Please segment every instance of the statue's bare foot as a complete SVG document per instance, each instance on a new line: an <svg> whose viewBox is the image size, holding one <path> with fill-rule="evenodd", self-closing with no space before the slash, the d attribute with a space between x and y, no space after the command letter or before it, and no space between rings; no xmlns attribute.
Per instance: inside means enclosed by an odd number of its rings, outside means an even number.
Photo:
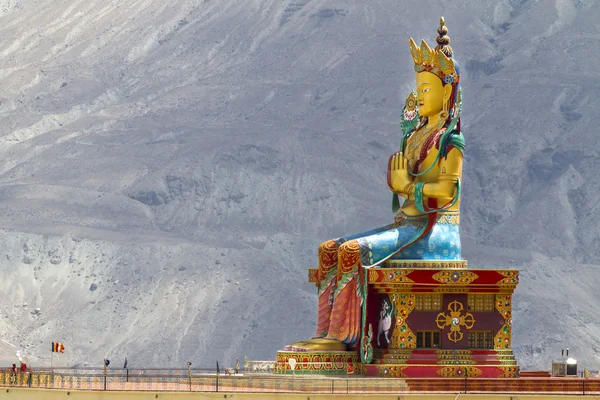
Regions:
<svg viewBox="0 0 600 400"><path fill-rule="evenodd" d="M316 351L346 351L347 349L346 344L342 342L332 339L319 337L301 341L300 341L285 347L284 350L289 351L307 352Z"/></svg>

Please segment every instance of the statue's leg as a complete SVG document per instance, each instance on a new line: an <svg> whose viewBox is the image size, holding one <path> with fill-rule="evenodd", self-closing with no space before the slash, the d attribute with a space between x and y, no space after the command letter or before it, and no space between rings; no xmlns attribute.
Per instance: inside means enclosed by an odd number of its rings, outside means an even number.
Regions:
<svg viewBox="0 0 600 400"><path fill-rule="evenodd" d="M389 229L390 225L364 232L355 234L334 240L330 240L323 243L319 246L318 253L318 272L317 276L318 280L318 316L316 332L316 337L328 337L333 305L337 286L337 282L340 276L339 268L341 257L342 246L353 239L375 234Z"/></svg>
<svg viewBox="0 0 600 400"><path fill-rule="evenodd" d="M393 259L405 259L416 260L420 259L429 260L461 260L461 247L458 220L458 216L452 216L446 215L441 218L441 222L436 222L432 228L426 235L409 247L394 255Z"/></svg>
<svg viewBox="0 0 600 400"><path fill-rule="evenodd" d="M360 307L363 299L359 297L359 282L358 278L361 268L360 263L361 255L360 246L357 240L350 240L341 245L338 252L338 261L337 284L335 289L334 298L327 338L333 339L352 345L356 343L360 335L361 311Z"/></svg>
<svg viewBox="0 0 600 400"><path fill-rule="evenodd" d="M364 295L361 285L361 277L365 272L363 261L372 264L385 255L390 253L403 244L407 243L415 233L413 230L399 229L388 226L371 231L357 239L349 240L340 245L338 253L337 274L337 282L335 288L328 332L326 338L336 340L352 346L358 341L361 331L361 307Z"/></svg>
<svg viewBox="0 0 600 400"><path fill-rule="evenodd" d="M361 286L361 282L366 271L362 265L372 265L403 246L409 245L418 233L417 227L407 227L397 228L387 227L369 232L371 234L352 240L346 241L339 247L338 256L337 281L333 298L329 328L326 338L339 341L351 346L355 344L360 337L361 329L361 306L365 295Z"/></svg>
<svg viewBox="0 0 600 400"><path fill-rule="evenodd" d="M337 280L338 256L339 245L337 241L330 240L320 245L318 251L318 273L317 277L319 282L318 293L318 316L316 332L316 337L326 337L328 333L334 293Z"/></svg>
<svg viewBox="0 0 600 400"><path fill-rule="evenodd" d="M359 284L351 271L356 271L357 276L360 263L360 248L357 241L352 239L374 234L390 229L390 225L364 232L322 243L319 248L318 289L318 314L316 338L304 340L288 345L285 349L291 351L342 351L346 349L346 344L354 344L358 339L360 328L360 311L361 301L355 292ZM339 312L347 314L341 317L345 321L340 321ZM348 339L336 339L339 337L344 336L344 330ZM351 320L351 323L347 323L346 319ZM351 314L347 310L352 310ZM334 330L332 335L332 326Z"/></svg>

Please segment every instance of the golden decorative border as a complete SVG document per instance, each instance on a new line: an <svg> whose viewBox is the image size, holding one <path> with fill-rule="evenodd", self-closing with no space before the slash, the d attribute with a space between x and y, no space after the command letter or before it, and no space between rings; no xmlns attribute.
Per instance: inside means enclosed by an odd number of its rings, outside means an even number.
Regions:
<svg viewBox="0 0 600 400"><path fill-rule="evenodd" d="M437 269L435 268L444 269L458 269L467 268L468 263L467 260L396 260L392 259L385 262L384 265L387 268L428 268Z"/></svg>
<svg viewBox="0 0 600 400"><path fill-rule="evenodd" d="M468 293L472 290L468 287L447 287L441 286L433 289L434 292L441 292L445 294L458 293Z"/></svg>
<svg viewBox="0 0 600 400"><path fill-rule="evenodd" d="M420 227L425 226L428 222L427 216L421 217L409 217L401 212L396 214L394 220L394 227L397 227L410 225L416 227ZM441 224L460 225L460 213L438 213L435 223L437 224Z"/></svg>
<svg viewBox="0 0 600 400"><path fill-rule="evenodd" d="M444 284L470 284L475 280L480 277L473 272L466 270L462 270L460 271L441 271L433 275L432 278L437 281Z"/></svg>
<svg viewBox="0 0 600 400"><path fill-rule="evenodd" d="M318 273L318 268L309 268L308 271L308 282L311 283L318 283L317 275Z"/></svg>
<svg viewBox="0 0 600 400"><path fill-rule="evenodd" d="M467 365L474 364L471 350L437 350L436 353L438 360L437 364L442 365Z"/></svg>
<svg viewBox="0 0 600 400"><path fill-rule="evenodd" d="M498 366L497 368L501 370L502 374L498 377L501 378L519 378L520 368L519 366Z"/></svg>
<svg viewBox="0 0 600 400"><path fill-rule="evenodd" d="M389 284L419 284L407 276L417 269L445 269L448 271L440 271L433 275L433 278L444 285L433 288L433 291L437 291L449 293L465 293L472 290L467 287L448 287L448 285L468 285L479 276L473 271L465 271L467 264L467 260L451 261L400 260L392 260L385 263L382 268L373 268L368 270L368 283L377 286ZM519 271L513 270L494 270L505 278L495 283L490 283L483 285L474 285L478 287L489 287L500 293L512 293L518 283L518 277ZM308 282L318 284L317 280L318 268L308 268ZM452 279L453 274L458 274L458 279L454 282ZM465 281L469 279L470 282Z"/></svg>
<svg viewBox="0 0 600 400"><path fill-rule="evenodd" d="M396 323L391 338L391 343L390 348L403 349L412 349L416 348L416 337L406 322L408 315L414 310L416 303L416 295L413 293L398 293L390 296L396 310Z"/></svg>
<svg viewBox="0 0 600 400"><path fill-rule="evenodd" d="M501 295L496 295L495 300L495 307L496 309L504 319L504 323L502 327L495 336L494 341L494 349L511 349L512 317L512 295L508 294L503 294Z"/></svg>
<svg viewBox="0 0 600 400"><path fill-rule="evenodd" d="M403 364L411 358L414 349L408 348L399 349L391 348L386 349L374 349L374 359L376 363L385 364Z"/></svg>
<svg viewBox="0 0 600 400"><path fill-rule="evenodd" d="M290 358L296 358L296 364L295 371L299 373L306 373L325 374L335 372L341 372L346 373L348 370L348 365L351 364L355 374L359 373L362 367L358 353L353 351L337 352L305 352L283 351L278 351L276 357L277 368L275 372L285 374L291 372L290 367L288 362Z"/></svg>
<svg viewBox="0 0 600 400"><path fill-rule="evenodd" d="M515 270L507 270L503 271L496 271L500 274L505 278L498 282L498 285L504 287L509 287L516 286L519 282L519 272L521 271Z"/></svg>
<svg viewBox="0 0 600 400"><path fill-rule="evenodd" d="M382 368L378 368L378 376L384 377L395 378L405 378L408 376L403 373L403 370L407 368L409 366L386 366Z"/></svg>
<svg viewBox="0 0 600 400"><path fill-rule="evenodd" d="M481 376L483 373L481 369L471 366L447 366L436 371L438 376L449 378L465 377L465 374L469 378L475 378Z"/></svg>
<svg viewBox="0 0 600 400"><path fill-rule="evenodd" d="M461 350L463 349L458 350L454 350L450 349L451 350L436 350L436 354L440 357L453 356L471 356L473 351L469 350Z"/></svg>
<svg viewBox="0 0 600 400"><path fill-rule="evenodd" d="M437 375L444 378L465 378L465 373L467 378L482 378L481 383L486 386L492 384L506 385L507 381L497 380L500 378L518 378L520 367L516 366L507 367L492 365L470 366L442 365L416 364L404 365L382 364L371 364L367 366L371 369L375 368L377 372L376 377L397 378L420 378L416 376L404 372L409 368L434 368ZM499 390L491 386L486 388L476 389L488 392L493 392ZM490 375L497 375L493 372L500 370L501 375L495 378L489 377ZM427 391L426 386L414 391ZM451 384L451 381L439 381L444 383L444 385ZM427 378L422 378L420 382L426 382ZM488 377L483 379L484 370Z"/></svg>
<svg viewBox="0 0 600 400"><path fill-rule="evenodd" d="M383 269L369 269L368 282L371 283L412 283L415 282L406 276L414 270L409 269L389 268ZM378 281L379 275L383 276L383 280Z"/></svg>

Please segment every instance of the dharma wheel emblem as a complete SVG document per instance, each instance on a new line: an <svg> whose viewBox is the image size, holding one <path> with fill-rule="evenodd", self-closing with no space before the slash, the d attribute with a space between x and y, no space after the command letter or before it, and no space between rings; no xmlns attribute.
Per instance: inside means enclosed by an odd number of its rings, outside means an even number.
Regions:
<svg viewBox="0 0 600 400"><path fill-rule="evenodd" d="M463 334L461 330L461 326L464 326L467 330L473 327L475 320L471 313L461 314L464 308L462 304L457 301L453 301L448 306L449 316L443 313L439 313L436 318L436 323L439 329L443 329L448 326L451 328L447 336L449 340L455 343L463 339Z"/></svg>

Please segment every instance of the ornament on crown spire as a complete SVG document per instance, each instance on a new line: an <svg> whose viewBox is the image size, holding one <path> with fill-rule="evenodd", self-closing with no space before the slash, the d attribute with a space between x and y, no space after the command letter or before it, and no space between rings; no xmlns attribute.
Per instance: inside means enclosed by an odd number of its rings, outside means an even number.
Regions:
<svg viewBox="0 0 600 400"><path fill-rule="evenodd" d="M435 74L446 84L454 84L458 83L459 78L455 68L454 62L452 58L452 49L449 44L451 38L447 35L448 29L445 25L445 21L443 17L440 18L440 26L437 30L439 36L436 38L437 46L432 50L423 39L419 47L411 37L409 41L409 44L414 63L414 68L416 72L430 72Z"/></svg>
<svg viewBox="0 0 600 400"><path fill-rule="evenodd" d="M447 57L451 58L453 54L452 48L449 46L450 41L450 37L446 34L448 34L448 29L445 25L445 21L443 15L440 19L440 26L437 30L439 35L436 39L437 45L435 50L443 52Z"/></svg>

